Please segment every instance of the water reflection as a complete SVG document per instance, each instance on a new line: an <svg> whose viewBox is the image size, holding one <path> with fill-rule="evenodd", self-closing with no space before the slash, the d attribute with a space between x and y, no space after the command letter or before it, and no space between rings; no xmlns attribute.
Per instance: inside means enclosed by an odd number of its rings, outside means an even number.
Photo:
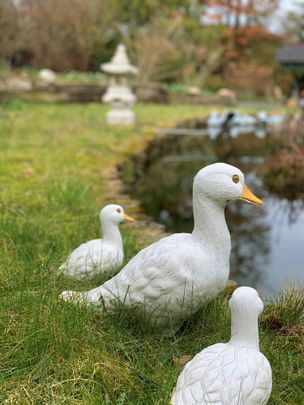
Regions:
<svg viewBox="0 0 304 405"><path fill-rule="evenodd" d="M261 111L254 115L241 113L238 111L227 111L222 114L219 114L213 110L206 120L207 132L210 139L214 140L221 135L233 138L236 138L243 134L253 134L260 139L264 139L271 128L279 128L286 120L286 116L276 115L269 116L265 111Z"/></svg>
<svg viewBox="0 0 304 405"><path fill-rule="evenodd" d="M192 207L192 187L194 175L205 165L217 161L224 161L240 168L245 174L247 183L254 193L264 199L264 206L258 207L242 202L235 202L229 205L226 212L227 222L232 236L231 277L242 285L248 285L257 288L265 295L280 291L282 287L295 280L302 281L302 266L304 259L304 250L301 245L304 238L304 223L303 204L295 201L290 205L283 199L276 198L266 193L261 181L256 174L256 167L266 153L269 140L261 145L249 145L244 139L236 146L235 142L242 139L232 140L232 145L219 139L215 142L201 138L178 137L174 139L169 137L156 142L149 147L143 159L134 163L135 181L128 191L139 200L146 213L150 215L157 221L164 223L169 232L191 232L193 228ZM236 156L231 155L231 146L234 150ZM247 154L243 153L247 147Z"/></svg>
<svg viewBox="0 0 304 405"><path fill-rule="evenodd" d="M228 207L226 217L230 228L232 244L232 252L230 261L231 269L231 278L236 280L242 285L247 284L254 286L260 286L265 284L263 269L270 263L270 252L271 248L269 242L270 225L265 222L266 211L265 207L256 207L242 202L238 202Z"/></svg>

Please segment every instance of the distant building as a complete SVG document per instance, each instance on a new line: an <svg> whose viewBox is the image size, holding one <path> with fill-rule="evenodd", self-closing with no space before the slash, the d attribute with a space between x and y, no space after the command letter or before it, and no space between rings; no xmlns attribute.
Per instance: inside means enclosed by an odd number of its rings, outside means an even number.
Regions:
<svg viewBox="0 0 304 405"><path fill-rule="evenodd" d="M304 89L304 44L287 44L280 48L276 56L277 61L282 67L284 69L289 72L293 74L295 80L294 83L294 89L297 96L300 96L301 91Z"/></svg>

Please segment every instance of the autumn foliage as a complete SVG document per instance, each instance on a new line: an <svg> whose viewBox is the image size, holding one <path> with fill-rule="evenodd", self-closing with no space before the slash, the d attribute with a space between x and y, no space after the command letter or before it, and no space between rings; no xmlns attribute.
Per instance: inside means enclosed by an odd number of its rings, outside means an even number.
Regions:
<svg viewBox="0 0 304 405"><path fill-rule="evenodd" d="M246 27L232 28L227 29L225 33L225 37L227 41L233 44L233 48L238 51L238 55L242 57L242 51L250 49L256 45L266 44L277 45L281 43L281 39L276 35L271 33L264 28L260 26L244 26Z"/></svg>
<svg viewBox="0 0 304 405"><path fill-rule="evenodd" d="M124 0L0 0L0 58L13 67L30 66L37 68L47 67L59 72L73 70L98 70L101 63L109 60L117 44L122 41L127 45L130 58L140 67L139 82L181 83L187 86L195 86L215 91L223 87L232 87L239 95L246 91L258 95L270 95L275 84L275 54L283 39L266 31L262 22L273 10L278 0L215 0L190 2L186 0L143 0L131 2ZM210 22L205 23L202 17L205 12L214 8L214 12ZM192 8L197 5L197 12Z"/></svg>

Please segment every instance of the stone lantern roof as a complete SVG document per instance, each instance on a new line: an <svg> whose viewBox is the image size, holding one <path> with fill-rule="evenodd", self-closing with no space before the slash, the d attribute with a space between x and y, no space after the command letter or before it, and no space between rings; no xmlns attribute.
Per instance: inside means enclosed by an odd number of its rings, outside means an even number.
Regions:
<svg viewBox="0 0 304 405"><path fill-rule="evenodd" d="M133 74L133 75L138 73L138 69L135 66L131 65L126 52L126 48L125 45L121 44L117 47L115 54L109 63L105 63L101 65L101 70L111 75L128 75Z"/></svg>

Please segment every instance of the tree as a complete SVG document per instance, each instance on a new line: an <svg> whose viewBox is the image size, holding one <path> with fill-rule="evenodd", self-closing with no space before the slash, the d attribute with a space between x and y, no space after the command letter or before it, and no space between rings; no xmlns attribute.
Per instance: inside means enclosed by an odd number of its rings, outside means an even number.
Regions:
<svg viewBox="0 0 304 405"><path fill-rule="evenodd" d="M277 8L280 0L207 0L205 9L208 13L211 8L214 21L218 21L220 23L234 28L238 28L241 26L246 26L261 25Z"/></svg>
<svg viewBox="0 0 304 405"><path fill-rule="evenodd" d="M19 31L18 20L18 13L13 1L11 0L1 0L0 3L0 58L9 61L12 53L14 52L18 45L18 35Z"/></svg>
<svg viewBox="0 0 304 405"><path fill-rule="evenodd" d="M195 85L201 87L218 67L224 50L220 42L223 40L225 28L221 29L217 27L202 27L198 20L185 16L178 19L169 19L165 17L155 17L141 34L137 35L133 43L136 63L139 68L139 75L138 79L142 82L160 81L167 82L181 82L187 85Z"/></svg>
<svg viewBox="0 0 304 405"><path fill-rule="evenodd" d="M129 54L135 53L133 42L148 29L151 22L158 18L166 18L171 21L190 13L190 5L188 0L60 0L0 0L16 4L16 8L22 32L19 36L22 44L32 56L31 65L38 67L48 67L58 71L75 69L76 70L98 69L101 62L106 61L111 57L118 42L122 41L129 43ZM201 0L192 3L192 9L199 6ZM2 33L0 25L0 38Z"/></svg>
<svg viewBox="0 0 304 405"><path fill-rule="evenodd" d="M298 11L289 12L285 21L284 26L284 30L286 35L290 38L300 41L304 41L304 3L302 2L297 2Z"/></svg>
<svg viewBox="0 0 304 405"><path fill-rule="evenodd" d="M108 38L111 25L106 1L92 0L20 0L18 8L23 40L26 47L33 55L33 60L32 64L37 67L48 67L58 71L74 69L79 70L86 70L89 68L92 55L97 44L101 42L105 44Z"/></svg>
<svg viewBox="0 0 304 405"><path fill-rule="evenodd" d="M113 12L118 23L126 25L130 28L135 27L141 27L146 26L157 16L167 17L168 15L172 16L176 12L184 10L184 11L189 12L200 5L200 0L193 1L185 0L110 0L109 5Z"/></svg>

